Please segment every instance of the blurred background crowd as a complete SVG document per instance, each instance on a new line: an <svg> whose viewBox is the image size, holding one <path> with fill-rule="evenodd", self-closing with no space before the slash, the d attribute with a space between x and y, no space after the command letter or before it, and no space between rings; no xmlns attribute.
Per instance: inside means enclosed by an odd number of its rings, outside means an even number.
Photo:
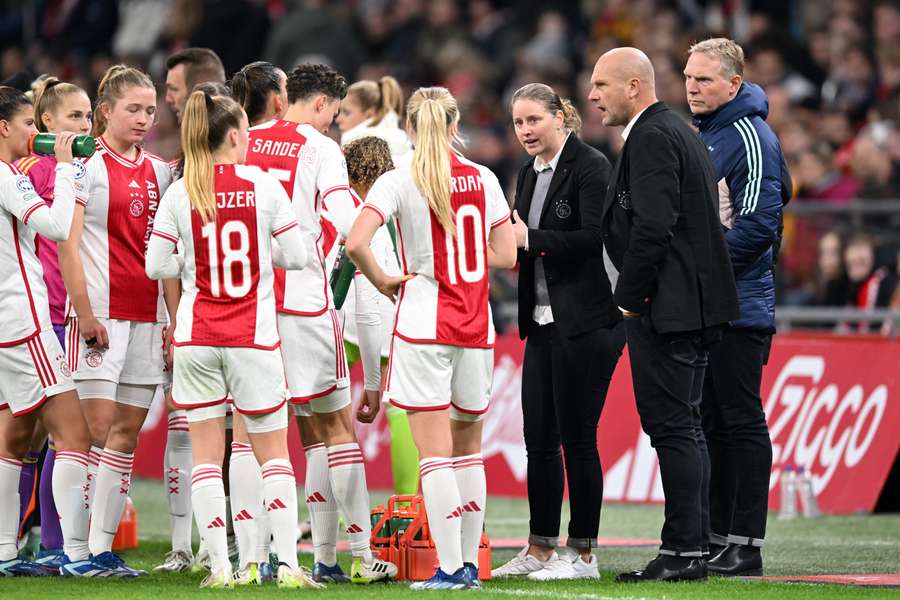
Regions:
<svg viewBox="0 0 900 600"><path fill-rule="evenodd" d="M584 119L582 138L614 159L621 145L620 128L606 129L586 99L591 68L599 55L614 46L631 45L645 50L655 65L658 96L689 119L682 72L690 42L721 34L741 42L748 58L744 78L762 85L769 96L769 122L781 140L794 180L794 197L785 220L785 239L779 264L779 304L831 306L900 307L900 288L897 284L900 233L900 0L592 0L541 2L525 0L0 0L0 80L20 71L55 74L90 91L109 64L122 61L145 68L160 85L160 118L147 147L168 159L178 153L177 124L163 104L166 55L187 46L209 46L221 56L229 75L246 63L262 58L287 69L302 61L332 63L352 81L394 75L408 94L419 85L446 85L460 101L469 158L492 167L511 194L515 171L527 158L514 136L508 111L510 94L520 85L535 81L548 83L577 104ZM494 284L495 300L509 299L515 292L511 274L500 274Z"/></svg>

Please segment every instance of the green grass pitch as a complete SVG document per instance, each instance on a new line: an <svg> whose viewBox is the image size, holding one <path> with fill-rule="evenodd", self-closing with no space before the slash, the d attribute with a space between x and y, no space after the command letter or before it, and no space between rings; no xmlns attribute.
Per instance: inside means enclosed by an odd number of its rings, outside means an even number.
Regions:
<svg viewBox="0 0 900 600"><path fill-rule="evenodd" d="M695 599L739 598L743 600L774 600L802 598L821 600L856 598L900 598L900 589L866 589L854 587L715 579L699 584L653 584L623 585L613 582L616 572L640 567L656 554L653 547L634 548L601 548L596 552L602 573L601 581L534 583L523 580L491 581L475 592L411 592L404 583L365 586L329 586L327 590L278 590L274 585L219 591L197 589L203 574L150 575L138 580L78 580L58 578L32 579L0 579L0 600L32 600L81 598L95 600L147 600L192 599L219 595L230 598L316 596L360 600L414 597L440 598L463 593L476 593L492 600L532 600ZM895 573L900 571L900 515L880 516L823 517L815 520L779 521L771 515L764 556L767 575L862 573ZM140 548L122 554L130 565L151 570L168 550L168 520L163 489L157 481L136 481L131 488L139 518ZM657 537L661 525L662 507L609 505L603 508L601 535L607 537ZM487 530L492 537L524 537L527 532L527 504L519 499L490 498L487 511ZM493 551L495 566L511 557L513 550ZM311 556L303 555L300 562L310 567ZM341 556L341 563L349 571L349 557ZM373 502L384 500L384 494L373 494ZM568 517L564 513L562 522L564 531Z"/></svg>

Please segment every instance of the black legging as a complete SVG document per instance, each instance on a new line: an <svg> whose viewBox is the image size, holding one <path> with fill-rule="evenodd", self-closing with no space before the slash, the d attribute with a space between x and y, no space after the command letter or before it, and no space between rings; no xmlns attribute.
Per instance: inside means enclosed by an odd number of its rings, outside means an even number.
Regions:
<svg viewBox="0 0 900 600"><path fill-rule="evenodd" d="M558 546L561 507L564 489L563 460L569 489L570 519L567 545L581 550L596 546L603 490L603 477L596 442L597 426L612 376L624 345L623 327L621 322L610 328L602 328L571 338L559 335L554 324L538 327L526 342L523 366L522 399L525 444L528 457L528 490L530 514L530 543L547 546Z"/></svg>

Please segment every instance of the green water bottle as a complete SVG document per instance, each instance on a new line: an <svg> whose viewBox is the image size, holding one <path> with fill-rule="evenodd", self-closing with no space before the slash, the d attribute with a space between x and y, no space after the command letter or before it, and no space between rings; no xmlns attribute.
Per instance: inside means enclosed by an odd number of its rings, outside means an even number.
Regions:
<svg viewBox="0 0 900 600"><path fill-rule="evenodd" d="M340 310L345 302L349 288L355 273L356 267L347 255L344 246L341 246L330 279L330 283L334 298L335 309Z"/></svg>
<svg viewBox="0 0 900 600"><path fill-rule="evenodd" d="M52 133L36 133L30 138L28 146L29 152L40 155L55 155L56 134ZM72 152L74 157L86 158L92 156L96 150L96 141L92 136L86 135L76 135L73 141L72 148Z"/></svg>

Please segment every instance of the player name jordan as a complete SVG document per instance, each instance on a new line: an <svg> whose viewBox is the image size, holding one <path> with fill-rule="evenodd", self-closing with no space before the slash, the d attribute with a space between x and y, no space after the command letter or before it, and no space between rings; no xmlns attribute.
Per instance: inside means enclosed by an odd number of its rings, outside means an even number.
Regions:
<svg viewBox="0 0 900 600"><path fill-rule="evenodd" d="M252 190L244 191L216 192L216 200L217 208L221 209L230 208L244 208L255 207L255 192Z"/></svg>

